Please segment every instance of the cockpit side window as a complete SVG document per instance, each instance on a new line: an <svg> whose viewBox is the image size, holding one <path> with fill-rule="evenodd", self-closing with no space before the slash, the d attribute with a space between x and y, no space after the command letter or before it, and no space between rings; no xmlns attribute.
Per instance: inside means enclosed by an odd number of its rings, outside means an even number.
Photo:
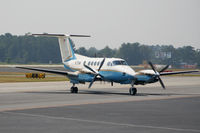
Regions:
<svg viewBox="0 0 200 133"><path fill-rule="evenodd" d="M116 60L111 63L114 65L127 65L126 61L122 60Z"/></svg>
<svg viewBox="0 0 200 133"><path fill-rule="evenodd" d="M100 64L99 60L97 63L97 66L101 65Z"/></svg>
<svg viewBox="0 0 200 133"><path fill-rule="evenodd" d="M108 61L107 66L110 66L111 62L109 62Z"/></svg>

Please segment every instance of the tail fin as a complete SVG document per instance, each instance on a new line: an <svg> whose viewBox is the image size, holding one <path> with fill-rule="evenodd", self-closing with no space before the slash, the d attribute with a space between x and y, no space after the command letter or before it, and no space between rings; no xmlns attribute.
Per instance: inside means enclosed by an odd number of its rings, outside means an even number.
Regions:
<svg viewBox="0 0 200 133"><path fill-rule="evenodd" d="M74 56L74 51L72 46L73 44L71 43L73 43L71 39L68 37L59 37L58 40L59 40L59 44L62 58L62 61L63 63L67 61L72 59L76 59L75 54Z"/></svg>
<svg viewBox="0 0 200 133"><path fill-rule="evenodd" d="M60 51L61 53L62 61L63 63L73 59L76 59L73 48L73 42L70 37L89 37L91 36L83 35L73 35L57 34L33 34L31 35L38 36L54 37L57 37L59 42Z"/></svg>

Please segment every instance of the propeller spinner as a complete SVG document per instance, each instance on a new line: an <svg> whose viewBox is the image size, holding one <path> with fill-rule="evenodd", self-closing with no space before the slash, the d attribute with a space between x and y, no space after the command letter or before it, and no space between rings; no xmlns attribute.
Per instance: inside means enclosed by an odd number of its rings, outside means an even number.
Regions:
<svg viewBox="0 0 200 133"><path fill-rule="evenodd" d="M151 62L148 62L152 69L155 73L155 75L158 79L163 89L166 89L164 84L160 77L160 73L166 70L169 66L169 65L166 66L158 72L157 72L155 68Z"/></svg>

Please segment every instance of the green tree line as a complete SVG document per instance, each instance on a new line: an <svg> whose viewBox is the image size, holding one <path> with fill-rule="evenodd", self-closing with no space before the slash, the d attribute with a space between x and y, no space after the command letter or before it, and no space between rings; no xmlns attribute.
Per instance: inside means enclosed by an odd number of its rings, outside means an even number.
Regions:
<svg viewBox="0 0 200 133"><path fill-rule="evenodd" d="M190 45L176 48L171 45L145 45L137 42L135 43L123 43L118 49L114 49L107 46L104 48L99 50L94 47L90 47L89 49L82 47L75 49L76 53L92 57L111 57L122 58L126 60L129 65L135 65L142 64L144 60L154 62L152 63L165 64L169 64L174 66L178 66L182 63L192 64L196 64L200 67L200 50L196 49ZM17 63L19 64L42 63L47 63L51 62L55 64L61 63L61 57L57 38L40 37L28 36L27 35L21 36L16 36L9 33L0 36L0 63L13 64Z"/></svg>

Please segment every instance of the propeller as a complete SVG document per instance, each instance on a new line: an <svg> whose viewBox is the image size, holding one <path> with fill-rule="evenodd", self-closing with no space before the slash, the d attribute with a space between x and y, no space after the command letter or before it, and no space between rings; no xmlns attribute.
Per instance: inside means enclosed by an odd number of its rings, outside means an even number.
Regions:
<svg viewBox="0 0 200 133"><path fill-rule="evenodd" d="M169 65L167 65L158 72L160 73L166 70L167 68L168 70Z"/></svg>
<svg viewBox="0 0 200 133"><path fill-rule="evenodd" d="M95 70L85 64L84 63L84 67L85 67L91 71L95 74L94 78L93 78L88 87L88 88L92 88L91 87L96 80L98 75L99 76L102 78L104 77L98 72L101 70L101 69L105 61L105 57L101 62L97 72L96 70Z"/></svg>
<svg viewBox="0 0 200 133"><path fill-rule="evenodd" d="M148 62L152 69L155 73L155 75L158 79L163 89L166 89L164 84L160 77L160 73L166 70L169 66L169 65L166 66L158 72L157 72L155 68L151 62Z"/></svg>

